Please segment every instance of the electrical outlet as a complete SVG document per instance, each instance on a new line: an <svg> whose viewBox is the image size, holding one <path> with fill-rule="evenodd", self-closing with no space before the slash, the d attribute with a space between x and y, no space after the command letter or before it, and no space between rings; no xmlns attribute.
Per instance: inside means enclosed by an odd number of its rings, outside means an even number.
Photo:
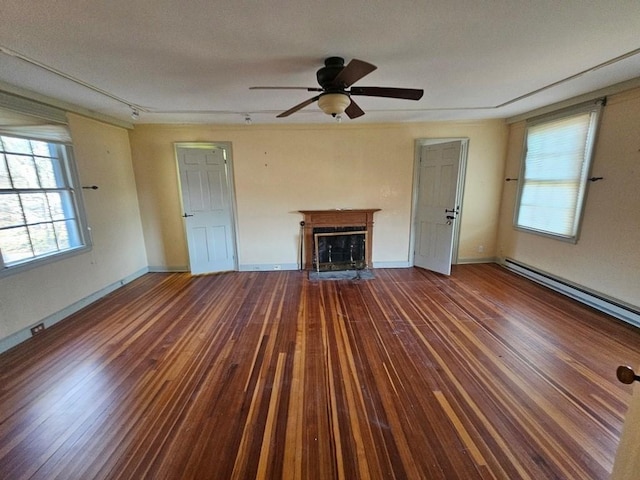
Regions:
<svg viewBox="0 0 640 480"><path fill-rule="evenodd" d="M477 250L479 253L483 253L484 251L484 247L483 245L479 245L477 248Z"/></svg>
<svg viewBox="0 0 640 480"><path fill-rule="evenodd" d="M41 323L31 328L32 337L44 331L45 327L43 323Z"/></svg>

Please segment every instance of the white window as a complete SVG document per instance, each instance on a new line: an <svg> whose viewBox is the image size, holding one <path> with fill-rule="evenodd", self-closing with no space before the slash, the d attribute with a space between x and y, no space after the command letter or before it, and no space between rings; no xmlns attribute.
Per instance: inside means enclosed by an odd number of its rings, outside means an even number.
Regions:
<svg viewBox="0 0 640 480"><path fill-rule="evenodd" d="M520 177L518 197L515 213L515 226L519 229L538 233L573 242L577 241L584 202L593 148L602 100L596 102L576 107L528 122L526 130L524 152Z"/></svg>
<svg viewBox="0 0 640 480"><path fill-rule="evenodd" d="M79 187L73 161L71 145L59 138L69 139L66 125L62 126L20 113L0 109L0 275L24 269L84 250L88 247L88 236L82 208Z"/></svg>

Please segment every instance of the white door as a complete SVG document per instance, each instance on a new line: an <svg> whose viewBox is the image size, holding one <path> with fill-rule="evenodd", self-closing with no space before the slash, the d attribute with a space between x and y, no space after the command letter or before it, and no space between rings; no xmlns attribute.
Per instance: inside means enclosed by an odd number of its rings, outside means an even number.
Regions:
<svg viewBox="0 0 640 480"><path fill-rule="evenodd" d="M459 188L462 157L462 144L461 140L444 143L425 145L420 146L419 156L417 198L416 206L414 239L414 265L448 275L450 274L457 224L460 208L460 199Z"/></svg>
<svg viewBox="0 0 640 480"><path fill-rule="evenodd" d="M628 480L637 479L640 468L640 455L638 455L638 445L640 445L640 404L640 384L635 383L631 400L623 425L622 432L611 475L609 480Z"/></svg>
<svg viewBox="0 0 640 480"><path fill-rule="evenodd" d="M187 240L191 273L198 274L236 270L236 256L232 194L230 171L230 146L226 144L176 144L176 151L180 180L185 228Z"/></svg>

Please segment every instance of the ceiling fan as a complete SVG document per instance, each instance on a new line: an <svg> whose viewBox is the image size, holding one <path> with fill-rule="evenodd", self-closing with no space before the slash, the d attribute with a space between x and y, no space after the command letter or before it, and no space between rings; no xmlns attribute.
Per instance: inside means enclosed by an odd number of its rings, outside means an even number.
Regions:
<svg viewBox="0 0 640 480"><path fill-rule="evenodd" d="M343 57L329 57L324 62L325 66L319 69L316 74L317 80L320 87L270 87L266 86L250 87L250 89L295 89L321 93L279 114L277 118L286 117L317 101L320 108L323 112L335 117L344 113L351 119L359 117L365 113L351 97L356 95L414 100L418 100L423 96L424 90L418 89L383 87L354 87L353 84L376 69L377 67L369 63L353 58L345 67Z"/></svg>

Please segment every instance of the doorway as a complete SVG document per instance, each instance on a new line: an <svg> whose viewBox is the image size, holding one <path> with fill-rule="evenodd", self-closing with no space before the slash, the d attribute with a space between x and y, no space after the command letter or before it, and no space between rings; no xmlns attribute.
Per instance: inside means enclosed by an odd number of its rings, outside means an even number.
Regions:
<svg viewBox="0 0 640 480"><path fill-rule="evenodd" d="M451 265L457 261L458 244L464 182L468 144L468 138L455 139L421 139L416 141L416 150L414 170L413 218L410 250L413 265L447 275L451 273Z"/></svg>
<svg viewBox="0 0 640 480"><path fill-rule="evenodd" d="M179 174L185 232L188 247L190 270L192 274L202 274L237 270L237 259L235 235L235 209L232 170L231 143L176 143L175 148Z"/></svg>

